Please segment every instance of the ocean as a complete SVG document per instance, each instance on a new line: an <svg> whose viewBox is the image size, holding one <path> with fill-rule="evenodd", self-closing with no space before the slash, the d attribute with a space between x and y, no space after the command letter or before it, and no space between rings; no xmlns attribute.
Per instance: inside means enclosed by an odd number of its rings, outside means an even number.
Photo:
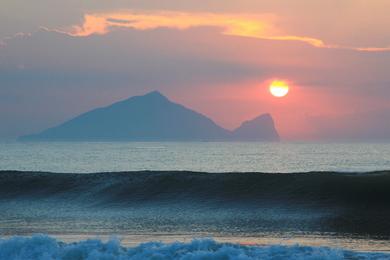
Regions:
<svg viewBox="0 0 390 260"><path fill-rule="evenodd" d="M211 172L255 172L278 173L290 173L316 171L363 172L390 169L390 143L272 143L250 142L246 143L234 142L153 142L142 143L132 142L36 142L6 142L0 144L0 170L42 171L76 173L113 172L123 171L160 170L169 171L173 170Z"/></svg>
<svg viewBox="0 0 390 260"><path fill-rule="evenodd" d="M187 143L160 142L140 143L106 142L41 142L3 142L0 146L0 259L88 258L109 257L128 259L156 258L161 259L337 259L390 259L390 143L241 143L209 142Z"/></svg>

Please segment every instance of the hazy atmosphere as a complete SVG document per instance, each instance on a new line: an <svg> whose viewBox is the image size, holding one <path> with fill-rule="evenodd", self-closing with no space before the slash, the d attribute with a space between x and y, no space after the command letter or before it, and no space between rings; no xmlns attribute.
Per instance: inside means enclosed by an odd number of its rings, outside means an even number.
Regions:
<svg viewBox="0 0 390 260"><path fill-rule="evenodd" d="M327 260L362 259L390 259L390 0L128 0L38 0L34 1L0 0L0 260L81 259L230 259Z"/></svg>
<svg viewBox="0 0 390 260"><path fill-rule="evenodd" d="M86 111L153 90L158 90L173 100L208 116L221 126L230 129L238 127L241 122L263 113L272 113L282 140L375 139L390 139L390 76L388 70L390 66L390 20L388 16L390 2L386 0L366 1L362 0L324 1L297 0L294 5L286 5L286 1L145 1L55 1L41 0L32 2L3 0L0 15L0 139L11 139L27 134L35 133L74 117ZM287 81L290 87L289 95L281 99L270 96L267 86L275 79Z"/></svg>

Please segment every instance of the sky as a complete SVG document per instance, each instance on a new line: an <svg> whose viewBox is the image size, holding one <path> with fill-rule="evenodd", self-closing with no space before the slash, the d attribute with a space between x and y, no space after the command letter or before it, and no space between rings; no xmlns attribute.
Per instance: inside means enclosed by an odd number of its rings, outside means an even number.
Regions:
<svg viewBox="0 0 390 260"><path fill-rule="evenodd" d="M271 112L282 140L375 140L390 139L390 20L388 16L390 0L273 0L224 0L195 1L167 0L156 1L114 0L110 1L96 0L75 1L38 0L31 2L16 0L2 0L0 4L0 139L11 139L21 135L35 133L60 123L86 111L137 95L158 90L173 100L208 116L223 127L234 130L241 122ZM287 81L291 89L287 97L277 98L270 95L267 87L275 79Z"/></svg>

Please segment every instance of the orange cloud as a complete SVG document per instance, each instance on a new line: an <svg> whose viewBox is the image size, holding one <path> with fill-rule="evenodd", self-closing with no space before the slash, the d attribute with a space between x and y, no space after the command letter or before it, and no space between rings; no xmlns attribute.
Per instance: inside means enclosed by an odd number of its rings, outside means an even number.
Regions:
<svg viewBox="0 0 390 260"><path fill-rule="evenodd" d="M130 28L138 30L150 30L160 28L170 28L183 30L195 27L209 26L212 27L219 27L223 29L223 33L231 35L244 36L251 36L249 37L264 35L268 33L272 30L271 23L274 18L272 15L254 16L202 13L192 14L194 13L171 12L150 12L146 13L134 12L116 12L114 13L104 13L86 14L84 17L84 23L80 26L73 26L68 33L73 36L88 36L94 34L104 34L109 32L110 28L119 27Z"/></svg>
<svg viewBox="0 0 390 260"><path fill-rule="evenodd" d="M269 14L261 15L237 14L194 13L175 12L169 11L164 12L158 11L150 12L120 11L119 12L99 13L85 14L83 25L76 25L67 30L63 31L55 30L76 37L84 37L96 34L105 34L114 28L129 28L137 30L151 30L161 28L170 28L182 30L198 27L216 27L221 28L221 32L226 35L255 38L268 40L287 41L294 41L303 42L315 47L322 48L328 48L347 49L359 51L371 52L390 51L390 47L352 47L329 44L325 43L320 39L304 36L289 35L275 25L278 19L276 15Z"/></svg>

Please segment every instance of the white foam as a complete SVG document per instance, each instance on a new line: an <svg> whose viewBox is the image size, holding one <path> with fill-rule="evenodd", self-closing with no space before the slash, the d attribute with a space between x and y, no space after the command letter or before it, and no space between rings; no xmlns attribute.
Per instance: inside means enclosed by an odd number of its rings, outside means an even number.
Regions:
<svg viewBox="0 0 390 260"><path fill-rule="evenodd" d="M178 243L180 242L166 244L157 242L151 242L142 244L136 247L128 248L123 247L118 240L113 239L107 242L103 242L99 240L89 240L72 243L64 243L46 235L35 235L31 237L13 237L8 239L0 240L0 259L5 259L9 260L18 259L114 259L328 259L332 260L343 259L390 259L390 254L374 253L362 253L322 247L294 246L283 246L279 245L269 246L246 246L235 244L218 243L211 239L195 240L189 243Z"/></svg>

